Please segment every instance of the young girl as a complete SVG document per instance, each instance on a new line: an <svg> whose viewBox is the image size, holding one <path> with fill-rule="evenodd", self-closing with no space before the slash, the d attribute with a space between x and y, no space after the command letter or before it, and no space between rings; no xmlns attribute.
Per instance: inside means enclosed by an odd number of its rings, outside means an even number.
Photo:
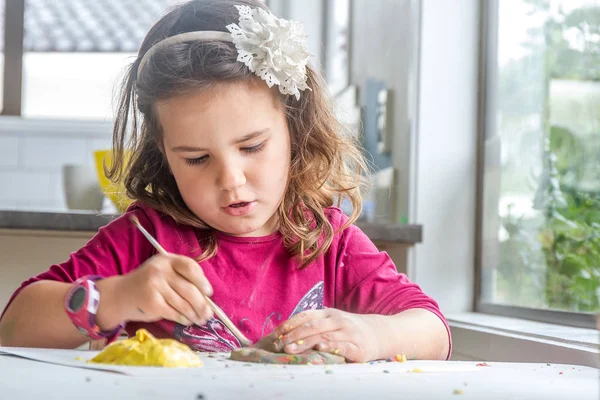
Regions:
<svg viewBox="0 0 600 400"><path fill-rule="evenodd" d="M259 0L194 0L173 9L151 28L124 80L113 138L114 163L109 173L114 180L123 179L129 195L136 200L123 215L106 225L82 248L72 254L68 260L23 283L11 299L0 322L0 343L4 346L73 348L90 339L115 339L123 327L130 336L143 327L158 337L172 337L200 351L230 351L241 346L238 340L212 312L203 295L209 296L253 343L265 337L280 344L279 349L293 355L312 349L340 354L353 363L388 358L400 353L415 359L447 359L450 354L450 330L435 301L397 271L389 256L379 250L354 223L361 209L360 182L365 166L359 149L335 119L324 82L310 65L301 25L274 17ZM129 219L134 215L170 254L160 255ZM354 206L350 218L332 206L347 198Z"/></svg>

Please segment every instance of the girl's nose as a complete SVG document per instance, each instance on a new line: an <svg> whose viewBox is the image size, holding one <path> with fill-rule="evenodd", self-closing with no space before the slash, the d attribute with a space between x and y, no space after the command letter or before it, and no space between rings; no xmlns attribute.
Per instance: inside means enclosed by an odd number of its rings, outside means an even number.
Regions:
<svg viewBox="0 0 600 400"><path fill-rule="evenodd" d="M218 180L218 184L221 190L233 190L238 188L246 184L246 180L244 172L240 167L230 162L223 165L219 172Z"/></svg>

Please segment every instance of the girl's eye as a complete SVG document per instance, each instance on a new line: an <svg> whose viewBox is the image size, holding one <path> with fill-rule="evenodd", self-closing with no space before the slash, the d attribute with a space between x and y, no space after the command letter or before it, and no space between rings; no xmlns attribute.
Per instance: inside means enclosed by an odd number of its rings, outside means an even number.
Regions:
<svg viewBox="0 0 600 400"><path fill-rule="evenodd" d="M203 164L207 161L208 161L209 155L205 155L200 157L194 158L189 158L185 159L185 162L189 165L193 165L191 166ZM264 148L265 143L264 142L255 146L242 148L241 150L246 153L256 153L260 151Z"/></svg>
<svg viewBox="0 0 600 400"><path fill-rule="evenodd" d="M260 151L264 148L264 144L265 144L264 142L254 146L250 147L242 148L242 152L243 151L247 153L256 153Z"/></svg>
<svg viewBox="0 0 600 400"><path fill-rule="evenodd" d="M202 156L197 158L185 159L186 163L193 166L194 165L198 165L204 163L206 160L207 162L208 156L206 155Z"/></svg>

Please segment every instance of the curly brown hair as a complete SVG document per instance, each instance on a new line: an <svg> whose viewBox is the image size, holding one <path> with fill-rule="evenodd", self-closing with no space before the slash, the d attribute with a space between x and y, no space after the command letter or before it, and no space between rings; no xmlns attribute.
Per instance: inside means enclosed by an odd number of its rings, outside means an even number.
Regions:
<svg viewBox="0 0 600 400"><path fill-rule="evenodd" d="M226 31L225 26L237 22L239 14L234 4L266 8L262 2L250 0L194 0L170 9L151 29L142 43L138 56L125 73L113 133L113 162L106 172L112 182L123 182L129 197L149 205L180 223L207 230L212 229L190 211L181 196L162 150L162 131L154 105L159 101L181 95L211 89L217 85L259 78L237 59L238 53L233 43L222 41L200 41L175 44L154 53L138 77L137 70L142 57L154 44L173 35L190 31ZM310 65L307 69L307 83L310 89L302 92L299 100L292 96L284 96L278 93L291 137L291 162L286 192L278 209L279 227L290 255L298 257L302 269L329 249L335 233L324 211L325 207L341 204L343 199L349 199L353 210L348 222L342 229L356 221L362 208L361 186L367 173L366 165L358 142L335 117L332 102L326 84ZM216 236L208 234L202 244L202 253L197 261L202 261L215 255L217 250Z"/></svg>

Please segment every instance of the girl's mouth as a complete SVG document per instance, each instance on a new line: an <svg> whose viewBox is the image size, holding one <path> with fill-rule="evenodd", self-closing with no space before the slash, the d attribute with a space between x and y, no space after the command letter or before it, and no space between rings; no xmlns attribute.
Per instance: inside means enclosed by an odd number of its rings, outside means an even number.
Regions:
<svg viewBox="0 0 600 400"><path fill-rule="evenodd" d="M233 216L243 216L248 214L252 209L255 206L256 202L254 201L250 201L252 202L241 202L233 204L230 205L224 208L225 212Z"/></svg>

